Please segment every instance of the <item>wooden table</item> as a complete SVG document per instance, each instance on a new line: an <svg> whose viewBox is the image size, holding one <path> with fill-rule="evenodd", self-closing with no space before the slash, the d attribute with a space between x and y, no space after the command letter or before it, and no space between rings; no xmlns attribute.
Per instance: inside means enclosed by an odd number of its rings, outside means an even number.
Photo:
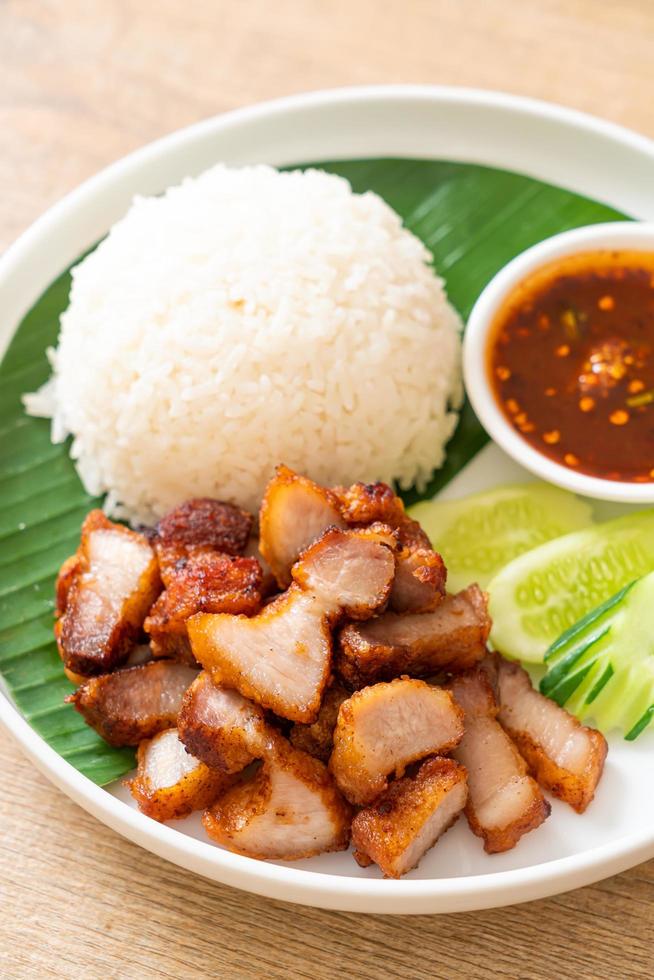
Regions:
<svg viewBox="0 0 654 980"><path fill-rule="evenodd" d="M0 179L5 192L0 200L0 249L4 247L50 204L105 164L161 134L232 107L302 90L372 82L433 82L496 88L557 101L602 115L654 136L654 2L650 0L352 0L137 0L6 0L0 7ZM600 884L558 897L504 910L434 917L401 918L324 912L268 901L205 881L164 862L115 835L61 795L25 761L14 744L0 743L0 976L10 978L193 978L197 977L384 978L628 978L653 976L654 861Z"/></svg>

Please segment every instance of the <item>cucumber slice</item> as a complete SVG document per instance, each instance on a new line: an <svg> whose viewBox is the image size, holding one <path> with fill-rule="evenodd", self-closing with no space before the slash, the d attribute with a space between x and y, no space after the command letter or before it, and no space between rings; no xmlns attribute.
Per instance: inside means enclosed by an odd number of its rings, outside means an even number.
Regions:
<svg viewBox="0 0 654 980"><path fill-rule="evenodd" d="M630 741L641 735L654 716L654 572L627 585L567 630L545 653L547 671L540 683L541 692L564 706L582 721L592 719L604 732L618 727Z"/></svg>
<svg viewBox="0 0 654 980"><path fill-rule="evenodd" d="M654 570L654 509L632 514L555 539L515 559L495 576L488 585L490 596L490 612L493 622L491 641L496 649L512 658L530 662L540 662L551 643L570 627L581 629L580 619L634 580Z"/></svg>
<svg viewBox="0 0 654 980"><path fill-rule="evenodd" d="M495 574L517 556L552 539L592 524L592 513L590 505L572 494L544 483L535 482L501 487L453 501L441 502L437 500L421 502L409 509L408 514L420 523L430 538L433 547L443 556L448 572L448 587L450 591L459 591L474 581L484 588Z"/></svg>

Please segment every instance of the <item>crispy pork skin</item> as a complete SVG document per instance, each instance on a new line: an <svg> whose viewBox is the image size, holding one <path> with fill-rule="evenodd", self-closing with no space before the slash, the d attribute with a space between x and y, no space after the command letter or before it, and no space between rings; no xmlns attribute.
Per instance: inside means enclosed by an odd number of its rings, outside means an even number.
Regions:
<svg viewBox="0 0 654 980"><path fill-rule="evenodd" d="M292 727L289 737L292 744L296 747L319 759L326 764L331 754L333 746L333 735L340 706L350 695L338 681L333 681L325 691L316 721L311 724L305 724L295 723Z"/></svg>
<svg viewBox="0 0 654 980"><path fill-rule="evenodd" d="M366 484L359 482L347 487L337 487L333 491L338 500L343 518L350 525L366 525L378 521L400 531L400 539L403 546L409 547L413 550L418 548L431 549L430 540L419 524L406 514L402 500L394 493L391 487L384 483Z"/></svg>
<svg viewBox="0 0 654 980"><path fill-rule="evenodd" d="M332 645L331 626L343 614L359 617L371 615L387 601L394 572L393 552L382 540L383 530L343 531L331 528L307 550L293 568L294 583L254 617L201 614L191 618L188 627L194 656L216 680L292 721L311 723L316 719L323 691L330 673Z"/></svg>
<svg viewBox="0 0 654 980"><path fill-rule="evenodd" d="M407 515L402 501L387 484L381 483L370 484L356 483L347 488L339 487L334 489L340 505L343 517L349 525L366 525L376 521L384 523L397 531L400 547L396 559L396 574L390 598L390 608L397 612L423 612L432 611L445 595L446 569L441 556L432 549L429 539L418 523Z"/></svg>
<svg viewBox="0 0 654 980"><path fill-rule="evenodd" d="M168 566L163 576L165 590L153 608L161 607L160 620L181 628L189 617L197 612L229 612L250 615L257 611L261 604L261 588L263 573L258 561L250 557L236 557L210 550L198 550Z"/></svg>
<svg viewBox="0 0 654 980"><path fill-rule="evenodd" d="M340 706L334 736L334 746L329 766L341 791L352 804L368 805L387 789L389 775L402 776L407 765L428 755L448 752L457 745L463 734L463 713L449 692L419 680L400 678L388 683L379 683L357 692Z"/></svg>
<svg viewBox="0 0 654 980"><path fill-rule="evenodd" d="M485 849L489 854L512 849L524 834L536 828L547 818L551 809L536 782L528 775L526 763L509 737L497 721L498 706L484 668L476 668L452 679L448 686L464 712L465 734L452 755L467 769L469 790L466 814L470 826L474 833L483 839Z"/></svg>
<svg viewBox="0 0 654 980"><path fill-rule="evenodd" d="M282 465L277 468L274 476L266 488L260 511L260 551L272 570L280 588L287 588L291 581L291 569L301 552L314 542L330 526L345 528L346 523L341 516L337 498L333 493Z"/></svg>
<svg viewBox="0 0 654 980"><path fill-rule="evenodd" d="M464 807L468 796L465 768L452 759L433 757L422 763L415 776L406 776L392 783L386 792L372 805L359 811L352 822L352 840L357 861L365 866L372 861L380 867L386 877L398 878L417 866L423 855L456 820Z"/></svg>
<svg viewBox="0 0 654 980"><path fill-rule="evenodd" d="M263 572L255 558L234 557L214 551L198 551L179 557L176 561L162 564L162 572L165 588L152 607L144 624L145 631L150 635L155 656L173 656L177 659L187 660L190 649L187 639L186 621L198 612L253 615L261 606Z"/></svg>
<svg viewBox="0 0 654 980"><path fill-rule="evenodd" d="M413 550L403 546L396 556L396 572L389 604L391 609L398 613L419 613L432 611L438 607L445 595L446 569L442 557L431 549L420 548Z"/></svg>
<svg viewBox="0 0 654 980"><path fill-rule="evenodd" d="M137 754L137 773L128 785L141 810L149 816L161 822L185 817L193 811L207 807L231 784L232 777L212 770L202 762L188 754L175 729L171 728L140 744Z"/></svg>
<svg viewBox="0 0 654 980"><path fill-rule="evenodd" d="M134 746L175 725L184 693L197 676L197 671L182 664L164 661L153 661L140 666L130 667L86 680L68 700L92 727L110 744L116 746Z"/></svg>
<svg viewBox="0 0 654 980"><path fill-rule="evenodd" d="M191 754L215 769L229 773L240 772L256 758L261 758L270 742L269 729L265 722L263 708L245 698L235 690L222 688L214 683L208 673L202 672L186 692L178 720L179 736Z"/></svg>
<svg viewBox="0 0 654 980"><path fill-rule="evenodd" d="M348 685L356 689L381 680L389 680L403 673L420 677L428 677L441 670L455 671L466 669L484 657L491 622L487 609L487 597L475 584L456 595L448 596L432 613L399 615L390 611L365 623L348 624L340 633L336 657L336 669Z"/></svg>
<svg viewBox="0 0 654 980"><path fill-rule="evenodd" d="M57 602L61 611L55 627L55 633L60 653L67 669L78 675L91 676L110 671L124 662L141 631L146 614L161 589L161 583L155 555L151 546L144 536L108 520L100 510L93 510L86 518L82 526L81 543L75 558L64 563L57 587Z"/></svg>
<svg viewBox="0 0 654 980"><path fill-rule="evenodd" d="M252 529L253 519L251 514L231 504L208 498L194 498L186 501L168 513L157 525L156 546L169 550L174 549L189 552L198 549L211 549L233 556L241 555L245 549Z"/></svg>
<svg viewBox="0 0 654 980"><path fill-rule="evenodd" d="M231 850L255 858L273 860L296 860L329 851L343 850L348 847L352 810L338 791L326 767L318 760L295 748L279 735L256 773L228 790L203 816L204 827L212 839Z"/></svg>
<svg viewBox="0 0 654 980"><path fill-rule="evenodd" d="M533 688L529 676L521 666L496 657L500 708L498 720L513 740L539 783L547 790L573 807L577 812L582 813L591 801L602 773L608 747L605 737L597 730L583 726L575 717Z"/></svg>

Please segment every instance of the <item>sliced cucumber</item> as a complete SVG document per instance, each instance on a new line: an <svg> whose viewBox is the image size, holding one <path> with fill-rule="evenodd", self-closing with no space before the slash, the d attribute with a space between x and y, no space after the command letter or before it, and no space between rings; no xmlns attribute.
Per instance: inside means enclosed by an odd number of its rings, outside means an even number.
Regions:
<svg viewBox="0 0 654 980"><path fill-rule="evenodd" d="M484 588L495 574L517 556L552 539L592 524L592 513L589 505L569 492L541 483L528 483L501 487L454 501L430 501L418 503L409 510L409 515L419 522L429 536L434 548L442 554L448 570L448 589L458 592L474 581Z"/></svg>
<svg viewBox="0 0 654 980"><path fill-rule="evenodd" d="M654 509L632 514L555 539L515 559L497 574L488 585L493 626L491 640L496 649L510 657L531 662L540 662L554 640L588 613L635 579L654 570Z"/></svg>
<svg viewBox="0 0 654 980"><path fill-rule="evenodd" d="M618 727L631 741L644 731L654 715L654 572L627 585L563 633L545 654L547 672L540 682L541 692L567 708L581 720L592 719L604 732Z"/></svg>

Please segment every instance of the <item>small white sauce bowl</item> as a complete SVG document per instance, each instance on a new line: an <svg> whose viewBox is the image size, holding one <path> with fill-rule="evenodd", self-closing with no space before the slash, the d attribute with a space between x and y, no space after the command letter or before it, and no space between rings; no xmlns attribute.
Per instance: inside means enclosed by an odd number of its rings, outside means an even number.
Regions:
<svg viewBox="0 0 654 980"><path fill-rule="evenodd" d="M597 499L640 504L654 502L654 483L643 484L611 480L585 474L560 464L534 449L513 427L503 413L496 399L488 372L488 353L489 333L504 302L525 279L540 268L562 257L574 254L609 250L654 252L654 222L611 222L578 228L546 239L517 256L496 274L481 293L469 317L463 343L463 368L466 391L479 420L494 441L521 465L542 479L581 495Z"/></svg>

